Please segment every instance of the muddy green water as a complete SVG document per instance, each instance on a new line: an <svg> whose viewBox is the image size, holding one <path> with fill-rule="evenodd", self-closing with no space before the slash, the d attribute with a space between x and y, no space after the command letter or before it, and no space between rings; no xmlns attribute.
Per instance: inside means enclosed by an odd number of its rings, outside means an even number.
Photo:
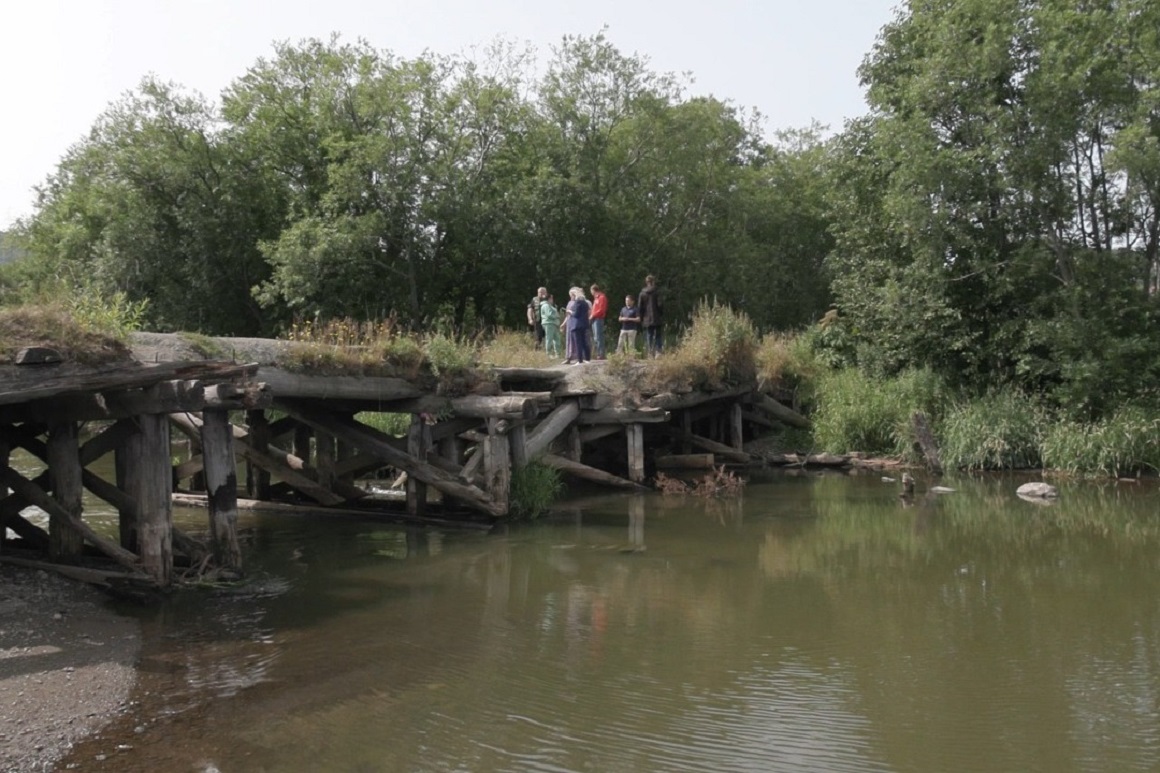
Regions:
<svg viewBox="0 0 1160 773"><path fill-rule="evenodd" d="M1065 484L1059 504L1041 507L1015 497L1016 478L944 479L953 494L917 496L908 507L878 474L755 478L739 502L705 502L652 495L596 497L565 504L548 520L491 534L402 529L364 522L245 517L246 558L257 583L247 592L184 594L155 611L125 610L141 617L145 642L134 709L60 764L82 770L285 771L1152 771L1160 769L1160 492L1154 484Z"/></svg>

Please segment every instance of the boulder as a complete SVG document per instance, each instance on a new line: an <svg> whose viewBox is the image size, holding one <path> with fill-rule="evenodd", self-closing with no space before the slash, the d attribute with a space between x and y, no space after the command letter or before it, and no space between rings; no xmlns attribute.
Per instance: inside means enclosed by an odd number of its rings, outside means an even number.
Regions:
<svg viewBox="0 0 1160 773"><path fill-rule="evenodd" d="M1021 497L1054 498L1058 497L1058 490L1052 485L1042 482L1030 482L1022 485L1017 489L1016 494Z"/></svg>

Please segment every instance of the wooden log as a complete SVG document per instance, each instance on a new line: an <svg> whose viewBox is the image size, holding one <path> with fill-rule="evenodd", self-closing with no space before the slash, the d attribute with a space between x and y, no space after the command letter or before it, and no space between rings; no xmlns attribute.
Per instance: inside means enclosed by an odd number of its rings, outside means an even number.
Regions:
<svg viewBox="0 0 1160 773"><path fill-rule="evenodd" d="M459 499L471 507L496 516L505 515L507 510L491 500L485 492L472 485L462 483L450 474L397 450L386 435L362 424L350 417L329 415L300 401L286 401L284 406L290 414L316 429L329 432L338 438L368 453L380 458L387 464L421 479L444 494Z"/></svg>
<svg viewBox="0 0 1160 773"><path fill-rule="evenodd" d="M643 438L643 427L639 424L630 424L625 427L627 439L629 479L635 483L641 483L645 478L645 464Z"/></svg>
<svg viewBox="0 0 1160 773"><path fill-rule="evenodd" d="M180 463L173 468L173 476L176 481L180 481L191 477L203 472L205 468L204 458L202 454L198 454L185 461Z"/></svg>
<svg viewBox="0 0 1160 773"><path fill-rule="evenodd" d="M433 415L442 415L448 412L460 417L475 418L504 418L530 420L539 416L539 405L538 400L516 395L485 396L481 395L468 395L450 399L433 396L427 396L397 403L391 406L393 410L416 414L425 413Z"/></svg>
<svg viewBox="0 0 1160 773"><path fill-rule="evenodd" d="M407 455L424 462L427 460L427 452L430 446L429 437L429 428L419 415L413 415L407 438ZM426 514L427 498L427 485L420 479L414 476L408 475L405 486L407 511L409 515L419 518Z"/></svg>
<svg viewBox="0 0 1160 773"><path fill-rule="evenodd" d="M624 425L618 424L611 425L599 425L583 428L580 432L580 441L582 445L586 445L609 436L620 434L624 431Z"/></svg>
<svg viewBox="0 0 1160 773"><path fill-rule="evenodd" d="M653 396L644 401L644 406L671 410L686 409L712 402L737 398L752 392L752 385L745 385L714 392L708 392L694 391L682 394L672 393L661 393Z"/></svg>
<svg viewBox="0 0 1160 773"><path fill-rule="evenodd" d="M566 458L555 454L542 454L540 460L543 464L582 479L588 480L608 486L635 491L647 491L647 488L639 484L604 471Z"/></svg>
<svg viewBox="0 0 1160 773"><path fill-rule="evenodd" d="M143 415L138 418L139 431L130 441L130 462L138 471L133 477L133 489L128 492L136 502L138 552L143 570L161 587L168 587L171 581L173 565L172 542L172 508L170 499L172 476L169 457L170 441L169 424L163 415Z"/></svg>
<svg viewBox="0 0 1160 773"><path fill-rule="evenodd" d="M73 527L73 523L81 519L83 490L79 457L78 426L70 421L49 426L46 459L50 475L50 482L53 498L59 506L59 514L50 515L49 524L50 545L49 554L53 560L62 563L76 563L82 554L83 546L82 534Z"/></svg>
<svg viewBox="0 0 1160 773"><path fill-rule="evenodd" d="M205 466L206 488L209 505L209 528L211 549L218 566L239 573L242 568L242 556L237 534L238 507L236 465L232 433L228 412L224 410L207 410L203 415L201 434Z"/></svg>
<svg viewBox="0 0 1160 773"><path fill-rule="evenodd" d="M337 443L335 438L327 433L317 433L315 437L315 467L320 485L330 488L334 487L338 477L335 471L337 451Z"/></svg>
<svg viewBox="0 0 1160 773"><path fill-rule="evenodd" d="M421 519L415 519L398 510L359 508L320 508L316 506L274 501L265 501L249 499L238 499L238 510L328 517L370 519L376 522L407 523L426 525L432 524L455 528L482 530L490 530L495 523L491 520L467 520L451 518L442 518L430 515ZM174 493L173 500L175 505L187 507L207 507L205 495Z"/></svg>
<svg viewBox="0 0 1160 773"><path fill-rule="evenodd" d="M508 435L511 451L513 470L520 470L527 466L529 462L527 450L527 433L526 426L522 424L509 431Z"/></svg>
<svg viewBox="0 0 1160 773"><path fill-rule="evenodd" d="M61 395L14 405L0 406L0 423L11 420L45 422L90 421L128 418L145 413L165 413L189 410L200 410L204 404L205 387L200 380L168 380L145 387L122 390Z"/></svg>
<svg viewBox="0 0 1160 773"><path fill-rule="evenodd" d="M267 453L269 442L269 424L264 410L257 409L246 412L246 423L249 428L249 444L256 457ZM247 476L247 491L251 497L267 500L270 496L270 471L259 465L251 458L257 469Z"/></svg>
<svg viewBox="0 0 1160 773"><path fill-rule="evenodd" d="M86 466L109 453L115 451L135 430L135 426L131 420L122 419L107 427L92 437L81 446L79 453L79 459L82 466Z"/></svg>
<svg viewBox="0 0 1160 773"><path fill-rule="evenodd" d="M740 463L750 463L754 460L751 455L743 451L738 451L726 445L697 435L687 434L675 428L665 428L666 433L678 439L687 439L692 445L714 453L717 457Z"/></svg>
<svg viewBox="0 0 1160 773"><path fill-rule="evenodd" d="M624 408L607 408L602 410L581 412L577 421L582 425L593 425L619 423L623 424L644 423L661 423L667 421L670 417L669 411L659 408L642 408L638 409Z"/></svg>
<svg viewBox="0 0 1160 773"><path fill-rule="evenodd" d="M938 445L929 426L925 413L917 410L912 416L912 423L917 441L922 451L926 465L931 472L940 476L943 472Z"/></svg>
<svg viewBox="0 0 1160 773"><path fill-rule="evenodd" d="M551 443L568 427L577 419L581 412L579 407L573 400L561 404L555 409L529 433L527 440L527 454L529 461L534 460L547 451Z"/></svg>
<svg viewBox="0 0 1160 773"><path fill-rule="evenodd" d="M430 428L433 442L440 443L445 439L476 428L481 426L480 420L468 418L454 418L440 421Z"/></svg>
<svg viewBox="0 0 1160 773"><path fill-rule="evenodd" d="M768 396L760 393L753 402L754 406L767 413L779 421L791 426L807 429L811 426L810 421L797 412Z"/></svg>
<svg viewBox="0 0 1160 773"><path fill-rule="evenodd" d="M788 453L784 454L771 454L764 456L764 460L771 464L795 465L800 466L810 465L835 467L849 465L853 459L848 455L838 455L825 453L819 454L805 454Z"/></svg>
<svg viewBox="0 0 1160 773"><path fill-rule="evenodd" d="M265 382L279 399L288 398L342 399L379 403L416 398L424 394L420 386L399 378L366 376L317 376L290 372L272 367L259 367L254 380Z"/></svg>
<svg viewBox="0 0 1160 773"><path fill-rule="evenodd" d="M253 410L267 408L272 404L274 395L268 384L260 382L244 384L240 386L235 384L217 384L206 389L204 409L239 410Z"/></svg>
<svg viewBox="0 0 1160 773"><path fill-rule="evenodd" d="M0 480L31 505L38 507L48 513L51 519L52 515L69 520L74 528L81 533L83 537L100 551L120 564L132 569L138 569L140 564L136 556L97 534L81 519L75 517L62 507L39 486L24 477L10 467L0 468Z"/></svg>
<svg viewBox="0 0 1160 773"><path fill-rule="evenodd" d="M655 463L658 468L671 469L713 469L716 465L713 453L701 453L699 454L671 454L656 457Z"/></svg>
<svg viewBox="0 0 1160 773"><path fill-rule="evenodd" d="M444 437L438 441L439 452L439 456L445 459L453 465L457 466L462 466L463 454L463 445L459 438L454 436ZM524 453L526 459L526 436L525 434L524 446Z"/></svg>
<svg viewBox="0 0 1160 773"><path fill-rule="evenodd" d="M742 406L738 403L733 403L730 409L730 416L729 433L731 444L734 449L739 451L743 450L744 443L743 420L743 411Z"/></svg>
<svg viewBox="0 0 1160 773"><path fill-rule="evenodd" d="M763 414L753 411L742 410L742 416L745 421L771 429L776 429L782 426L782 425Z"/></svg>
<svg viewBox="0 0 1160 773"><path fill-rule="evenodd" d="M294 431L291 449L291 453L304 463L309 464L312 458L312 439L313 433L310 427L299 424Z"/></svg>
<svg viewBox="0 0 1160 773"><path fill-rule="evenodd" d="M503 514L507 514L510 506L511 472L511 464L510 441L508 436L498 431L496 426L498 419L487 419L488 435L483 445L483 459L486 488L496 506L501 509Z"/></svg>
<svg viewBox="0 0 1160 773"><path fill-rule="evenodd" d="M563 370L552 368L497 367L492 370L501 385L509 383L542 381L552 383L564 380L567 375Z"/></svg>
<svg viewBox="0 0 1160 773"><path fill-rule="evenodd" d="M567 428L565 435L566 450L565 455L574 461L579 462L582 460L582 444L580 438L580 430L576 423Z"/></svg>
<svg viewBox="0 0 1160 773"><path fill-rule="evenodd" d="M128 362L101 368L96 368L70 363L34 368L15 369L17 373L5 372L0 380L0 405L29 402L59 395L93 392L105 392L146 387L171 379L213 381L252 376L256 368L249 365L177 362L154 364Z"/></svg>

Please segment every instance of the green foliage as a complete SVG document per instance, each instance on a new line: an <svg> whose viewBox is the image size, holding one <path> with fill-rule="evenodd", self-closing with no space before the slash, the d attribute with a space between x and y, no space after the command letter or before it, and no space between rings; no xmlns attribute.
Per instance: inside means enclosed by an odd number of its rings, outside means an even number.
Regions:
<svg viewBox="0 0 1160 773"><path fill-rule="evenodd" d="M445 378L464 374L474 368L477 356L476 348L471 342L441 333L437 333L428 337L424 345L424 352L428 363L435 376Z"/></svg>
<svg viewBox="0 0 1160 773"><path fill-rule="evenodd" d="M1153 409L1129 406L1117 411L1106 419L1090 423L1067 420L1052 424L1042 441L1042 457L1045 466L1070 472L1119 476L1143 472L1160 472L1160 418Z"/></svg>
<svg viewBox="0 0 1160 773"><path fill-rule="evenodd" d="M959 403L950 409L940 425L939 441L942 460L947 467L975 470L1025 469L1038 467L1045 461L1041 458L1040 445L1050 417L1034 398L1016 390L1006 388L977 399Z"/></svg>
<svg viewBox="0 0 1160 773"><path fill-rule="evenodd" d="M142 329L149 305L149 299L130 300L126 293L119 291L103 295L92 285L85 283L75 290L67 294L64 301L72 318L84 329L105 334L122 341L126 341L130 333Z"/></svg>
<svg viewBox="0 0 1160 773"><path fill-rule="evenodd" d="M21 348L37 345L55 349L65 360L90 365L98 365L129 358L129 352L125 342L125 331L120 325L108 328L100 327L109 319L98 314L82 322L77 320L63 303L38 305L28 305L0 308L0 361L10 361Z"/></svg>
<svg viewBox="0 0 1160 773"><path fill-rule="evenodd" d="M828 368L811 345L811 339L805 335L793 334L769 333L762 337L755 356L758 382L761 386L789 390L795 393L801 404L812 404L814 385Z"/></svg>
<svg viewBox="0 0 1160 773"><path fill-rule="evenodd" d="M755 378L758 341L756 329L748 315L715 300L699 302L678 345L653 364L651 376L658 387L669 388L675 384L683 384L693 388L720 389L727 385L745 383Z"/></svg>
<svg viewBox="0 0 1160 773"><path fill-rule="evenodd" d="M870 453L906 456L912 452L911 417L915 411L922 411L930 417L937 418L946 399L946 390L941 380L929 370L906 371L892 378L873 378L857 368L824 373L816 385L817 407L813 416L815 442L824 450L832 452L860 451Z"/></svg>
<svg viewBox="0 0 1160 773"><path fill-rule="evenodd" d="M408 434L412 421L412 414L408 413L374 412L361 412L355 415L356 420L385 434L398 438L404 437Z"/></svg>
<svg viewBox="0 0 1160 773"><path fill-rule="evenodd" d="M533 519L545 513L563 492L564 488L559 471L538 462L532 462L521 469L513 470L511 482L511 512L516 518Z"/></svg>

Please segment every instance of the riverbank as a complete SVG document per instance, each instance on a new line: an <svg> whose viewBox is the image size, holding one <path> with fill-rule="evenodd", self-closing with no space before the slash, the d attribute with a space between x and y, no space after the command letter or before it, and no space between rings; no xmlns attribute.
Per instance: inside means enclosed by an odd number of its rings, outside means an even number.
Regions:
<svg viewBox="0 0 1160 773"><path fill-rule="evenodd" d="M109 607L107 597L95 589L40 571L33 571L0 565L0 770L10 773L49 770L79 740L101 728L129 707L129 695L135 680L135 664L140 648L140 625L133 619L119 615Z"/></svg>

